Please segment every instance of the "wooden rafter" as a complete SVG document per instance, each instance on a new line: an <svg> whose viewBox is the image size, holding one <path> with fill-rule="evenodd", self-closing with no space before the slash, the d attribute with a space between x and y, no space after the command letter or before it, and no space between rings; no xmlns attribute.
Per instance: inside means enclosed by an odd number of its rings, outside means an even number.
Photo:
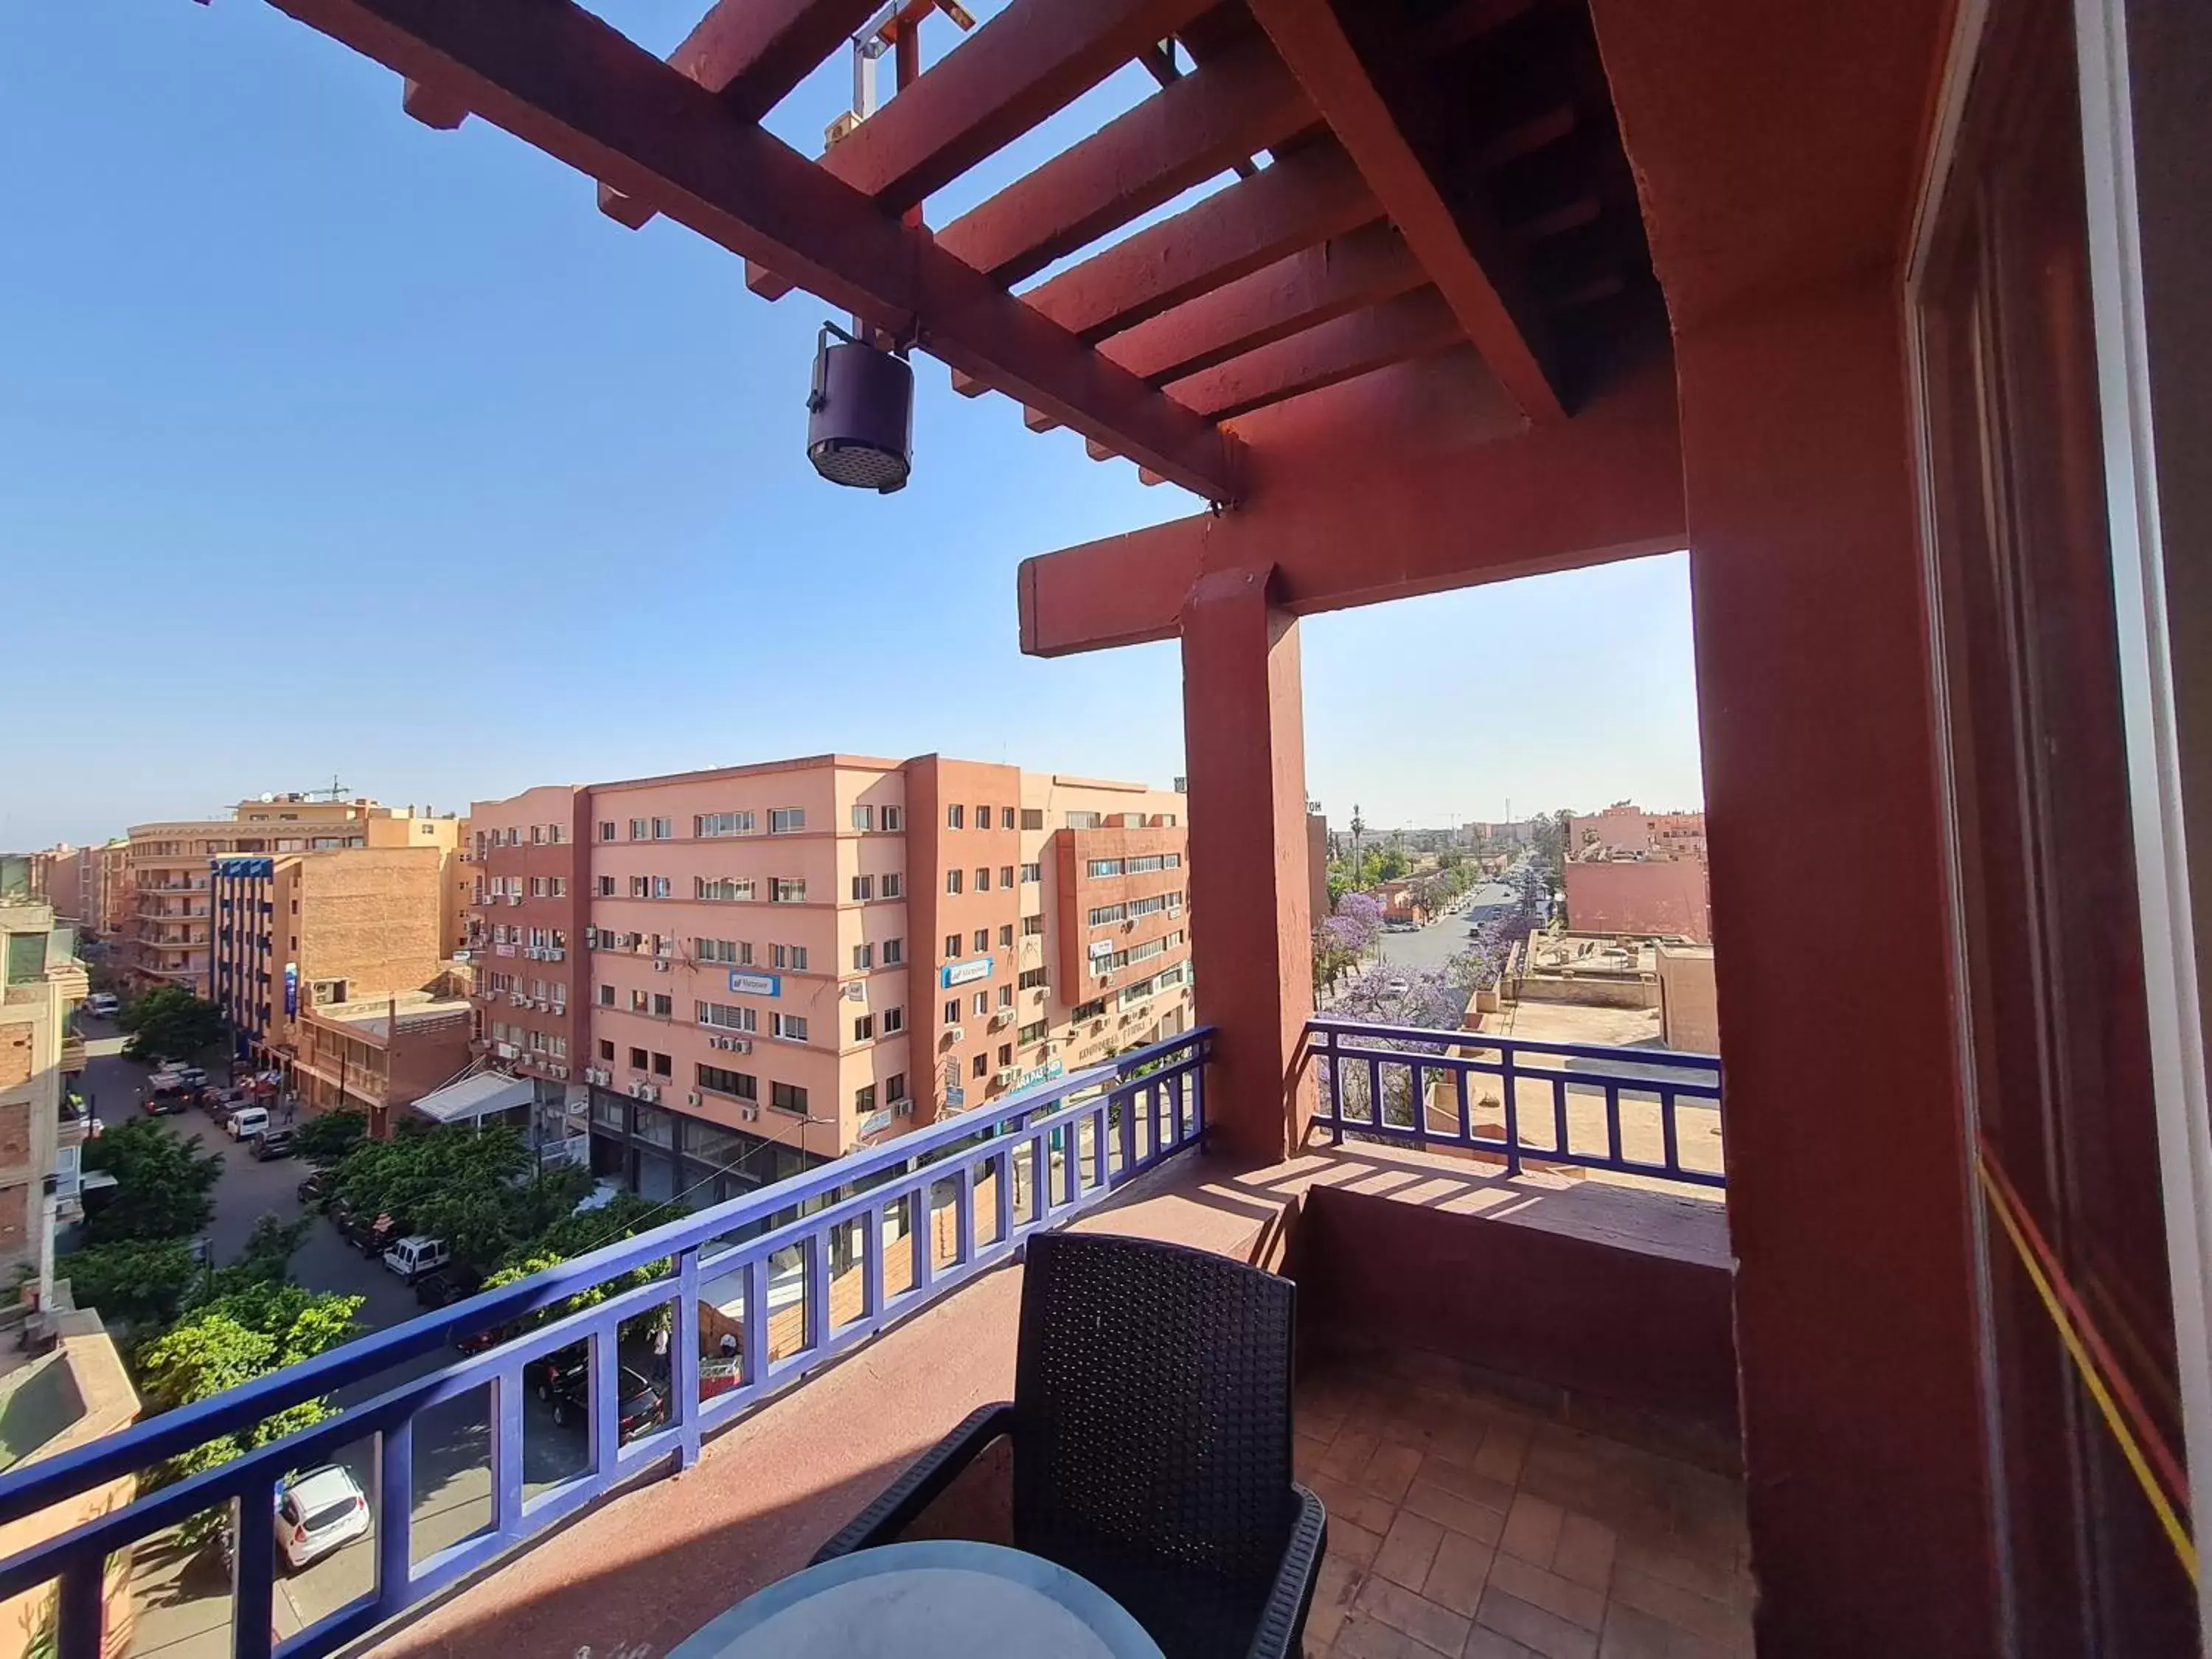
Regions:
<svg viewBox="0 0 2212 1659"><path fill-rule="evenodd" d="M730 112L715 95L567 0L271 0L272 4L583 172L655 204L660 211L738 254L791 273L826 302L892 334L912 337L954 368L983 378L1086 435L1217 501L1237 498L1233 444L1216 427L1096 354L1079 339L762 130Z"/></svg>
<svg viewBox="0 0 2212 1659"><path fill-rule="evenodd" d="M1433 288L1425 288L1361 311L1333 319L1170 384L1166 390L1180 402L1211 419L1224 420L1398 362L1443 351L1462 343L1463 337L1453 313Z"/></svg>
<svg viewBox="0 0 2212 1659"><path fill-rule="evenodd" d="M1428 170L1417 140L1437 131L1437 114L1426 106L1422 73L1417 66L1398 65L1388 93L1379 88L1329 0L1251 0L1252 13L1304 88L1502 385L1533 420L1553 420L1565 415L1561 395L1552 376L1541 319L1528 296L1504 234L1466 204L1448 204Z"/></svg>
<svg viewBox="0 0 2212 1659"><path fill-rule="evenodd" d="M940 245L1001 282L1018 282L1244 158L1280 143L1318 119L1303 91L1265 41L1255 40L1182 76L948 225L939 234Z"/></svg>

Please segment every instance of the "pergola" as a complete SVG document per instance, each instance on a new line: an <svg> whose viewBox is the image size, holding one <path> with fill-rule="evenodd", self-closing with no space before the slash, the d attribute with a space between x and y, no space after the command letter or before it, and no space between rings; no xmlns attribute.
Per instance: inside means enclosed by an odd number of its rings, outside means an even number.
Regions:
<svg viewBox="0 0 2212 1659"><path fill-rule="evenodd" d="M1176 637L1183 655L1200 1017L1219 1030L1207 1097L1218 1148L1265 1159L1297 1146L1308 1108L1298 1066L1310 981L1297 617L1329 610L1686 546L1691 550L1724 1057L1737 1352L1762 1647L1781 1654L1996 1653L2006 1604L2056 1581L2000 1559L2043 1523L1987 1436L1993 1367L1976 1287L1985 1283L1960 980L1944 918L1961 890L1927 526L1911 285L1942 198L1987 18L1991 86L2073 40L2057 0L1012 0L919 74L907 6L902 88L816 160L763 131L761 116L878 13L881 0L720 0L665 63L568 0L271 0L404 76L408 112L435 127L488 119L599 181L601 209L628 225L665 214L741 256L757 295L805 289L890 341L942 359L963 392L1009 398L1032 428L1057 425L1208 503L1188 519L1025 562L1018 586L1024 650L1045 656ZM929 197L1132 60L1154 70L1154 94L949 224L926 223ZM2203 12L2156 0L2080 0L2079 16L2166 29L2152 76L2203 63ZM1029 280L1225 170L1235 182L1018 292ZM2029 167L2018 144L1961 151L1975 180ZM2164 157L2185 157L2187 96L2168 88ZM2190 201L2185 167L2145 174L2171 206ZM2189 235L2153 251L2189 270Z"/></svg>

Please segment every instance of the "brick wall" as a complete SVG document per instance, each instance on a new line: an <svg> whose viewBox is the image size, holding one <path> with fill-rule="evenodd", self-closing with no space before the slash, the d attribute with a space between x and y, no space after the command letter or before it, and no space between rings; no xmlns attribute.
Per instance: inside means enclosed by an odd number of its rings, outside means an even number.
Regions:
<svg viewBox="0 0 2212 1659"><path fill-rule="evenodd" d="M12 1167L28 1162L32 1152L32 1107L28 1102L0 1103L0 1168Z"/></svg>
<svg viewBox="0 0 2212 1659"><path fill-rule="evenodd" d="M33 1027L21 1024L0 1024L0 1091L18 1088L28 1082L32 1074L34 1051Z"/></svg>

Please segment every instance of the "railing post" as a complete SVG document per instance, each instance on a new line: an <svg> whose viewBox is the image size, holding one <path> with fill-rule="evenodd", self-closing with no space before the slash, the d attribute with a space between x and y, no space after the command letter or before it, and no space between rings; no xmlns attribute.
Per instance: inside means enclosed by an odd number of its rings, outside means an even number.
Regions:
<svg viewBox="0 0 2212 1659"><path fill-rule="evenodd" d="M767 1381L770 1354L769 1267L765 1255L759 1255L744 1263L744 1322L741 1344L743 1372L740 1385L760 1390Z"/></svg>
<svg viewBox="0 0 2212 1659"><path fill-rule="evenodd" d="M956 1206L954 1267L964 1267L973 1261L975 1251L972 1164L963 1163L951 1176Z"/></svg>
<svg viewBox="0 0 2212 1659"><path fill-rule="evenodd" d="M811 1354L826 1346L830 1335L830 1261L826 1237L819 1230L806 1233L801 1247L804 1279L805 1316L805 1347Z"/></svg>
<svg viewBox="0 0 2212 1659"><path fill-rule="evenodd" d="M680 1472L697 1462L701 1446L700 1317L699 1310L699 1251L696 1245L678 1253L673 1323L670 1346L671 1419L679 1432L676 1467Z"/></svg>
<svg viewBox="0 0 2212 1659"><path fill-rule="evenodd" d="M104 1556L87 1555L73 1559L60 1574L57 1613L57 1653L59 1659L101 1659L104 1648Z"/></svg>
<svg viewBox="0 0 2212 1659"><path fill-rule="evenodd" d="M1506 1151L1506 1171L1509 1178L1517 1177L1522 1171L1516 1081L1515 1048L1509 1040L1500 1039L1501 1091Z"/></svg>
<svg viewBox="0 0 2212 1659"><path fill-rule="evenodd" d="M1344 1137L1341 1093L1341 1079L1339 1035L1333 1028L1326 1033L1328 1112L1333 1146L1342 1146Z"/></svg>
<svg viewBox="0 0 2212 1659"><path fill-rule="evenodd" d="M495 1528L503 1538L520 1539L523 1534L522 1516L525 1481L525 1387L520 1364L513 1364L499 1372L494 1380L491 1473L494 1491Z"/></svg>
<svg viewBox="0 0 2212 1659"><path fill-rule="evenodd" d="M621 1403L619 1363L619 1319L609 1318L599 1332L586 1340L589 1371L587 1419L594 1474L603 1480L613 1475L619 1455Z"/></svg>
<svg viewBox="0 0 2212 1659"><path fill-rule="evenodd" d="M1097 1109L1090 1115L1092 1129L1092 1152L1094 1180L1097 1188L1102 1193L1109 1188L1109 1113L1103 1099Z"/></svg>
<svg viewBox="0 0 2212 1659"><path fill-rule="evenodd" d="M861 1265L863 1307L866 1316L872 1320L881 1318L884 1312L885 1290L884 1248L887 1218L886 1206L879 1204L871 1207L866 1216Z"/></svg>
<svg viewBox="0 0 2212 1659"><path fill-rule="evenodd" d="M234 1605L233 1659L266 1659L271 1650L275 1538L271 1487L258 1480L237 1498L235 1601Z"/></svg>
<svg viewBox="0 0 2212 1659"><path fill-rule="evenodd" d="M1115 1117L1115 1108L1119 1103L1118 1121L1115 1130L1120 1144L1121 1162L1121 1178L1127 1181L1136 1170L1135 1132L1135 1101L1133 1094L1117 1096L1110 1091L1107 1097L1109 1121Z"/></svg>
<svg viewBox="0 0 2212 1659"><path fill-rule="evenodd" d="M376 1600L379 1607L394 1613L406 1607L411 1575L412 1417L386 1425L379 1431L376 1488L377 1567Z"/></svg>

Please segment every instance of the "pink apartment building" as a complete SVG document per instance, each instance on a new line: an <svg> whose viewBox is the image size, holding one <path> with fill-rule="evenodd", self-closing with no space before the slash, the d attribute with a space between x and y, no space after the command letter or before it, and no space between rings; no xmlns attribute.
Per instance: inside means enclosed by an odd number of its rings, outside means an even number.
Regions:
<svg viewBox="0 0 2212 1659"><path fill-rule="evenodd" d="M929 756L904 762L830 755L527 793L471 808L481 903L469 911L482 1053L589 1121L593 1168L651 1196L724 1197L1188 1025L1190 1005L1182 796L1164 791Z"/></svg>

